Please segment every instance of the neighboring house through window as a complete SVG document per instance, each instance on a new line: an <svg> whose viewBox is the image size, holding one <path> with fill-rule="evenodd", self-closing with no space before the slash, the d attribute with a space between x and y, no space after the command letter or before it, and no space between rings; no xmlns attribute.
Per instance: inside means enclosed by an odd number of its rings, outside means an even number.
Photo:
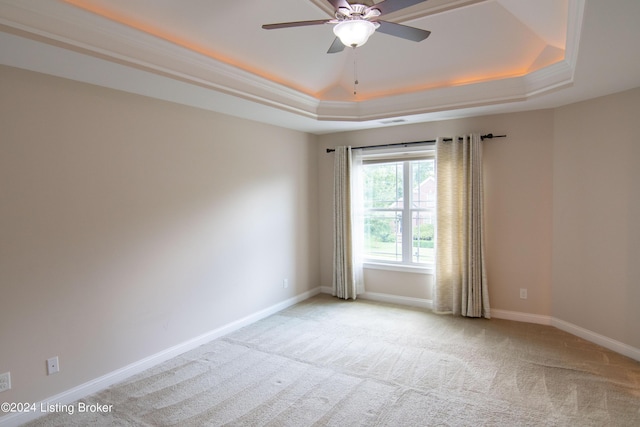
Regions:
<svg viewBox="0 0 640 427"><path fill-rule="evenodd" d="M420 152L366 155L363 159L364 215L364 259L366 263L387 264L414 267L432 267L435 262L435 215L436 209L435 160L433 152Z"/></svg>

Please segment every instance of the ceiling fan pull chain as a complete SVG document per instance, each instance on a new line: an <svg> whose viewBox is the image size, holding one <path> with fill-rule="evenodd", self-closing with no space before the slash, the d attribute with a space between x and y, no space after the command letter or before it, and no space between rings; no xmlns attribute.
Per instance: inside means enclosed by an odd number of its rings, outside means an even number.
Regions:
<svg viewBox="0 0 640 427"><path fill-rule="evenodd" d="M354 56L354 90L353 94L356 95L357 95L357 85L359 84L357 76L357 53L356 47L353 48Z"/></svg>

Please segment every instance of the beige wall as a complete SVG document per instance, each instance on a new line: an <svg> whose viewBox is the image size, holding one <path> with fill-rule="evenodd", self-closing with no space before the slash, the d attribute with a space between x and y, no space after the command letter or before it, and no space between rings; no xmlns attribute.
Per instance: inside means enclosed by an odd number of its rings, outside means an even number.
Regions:
<svg viewBox="0 0 640 427"><path fill-rule="evenodd" d="M342 145L359 146L424 140L472 132L505 134L509 137L485 142L484 157L485 170L486 256L492 308L543 315L551 315L551 230L553 110L543 110L531 112L442 121L320 136L319 159L320 234L321 278L322 286L331 286L332 244L331 204L333 155L325 152L327 148ZM413 273L386 272L377 270L368 270L365 277L368 291L419 298L431 299L431 276L420 276ZM528 288L528 300L519 299L519 288Z"/></svg>
<svg viewBox="0 0 640 427"><path fill-rule="evenodd" d="M317 150L315 136L138 96L7 67L0 67L0 372L11 371L13 389L2 394L2 401L33 402L59 393L287 299L320 285L317 243ZM60 356L61 373L47 377L45 371L45 359ZM283 278L289 278L289 289L282 289Z"/></svg>
<svg viewBox="0 0 640 427"><path fill-rule="evenodd" d="M364 270L364 280L366 284L366 292L372 293L385 294L425 300L431 300L432 297L433 275L429 274L416 273L369 268ZM330 281L327 286L332 286Z"/></svg>
<svg viewBox="0 0 640 427"><path fill-rule="evenodd" d="M640 349L640 88L560 108L555 111L553 222L553 314L557 318Z"/></svg>

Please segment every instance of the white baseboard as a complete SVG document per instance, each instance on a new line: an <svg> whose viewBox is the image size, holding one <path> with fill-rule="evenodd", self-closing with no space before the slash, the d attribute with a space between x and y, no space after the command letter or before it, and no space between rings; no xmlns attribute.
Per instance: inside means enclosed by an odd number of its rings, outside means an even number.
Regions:
<svg viewBox="0 0 640 427"><path fill-rule="evenodd" d="M35 404L36 412L31 412L10 414L0 417L0 427L14 427L24 424L41 416L39 408L57 404L66 405L88 396L170 359L232 332L269 316L320 293L320 288L318 287L233 322L138 361L117 370L41 401Z"/></svg>
<svg viewBox="0 0 640 427"><path fill-rule="evenodd" d="M628 345L600 334L594 332L573 324L551 316L537 315L534 314L492 309L490 315L494 318L546 325L552 326L613 351L631 358L640 362L640 349Z"/></svg>
<svg viewBox="0 0 640 427"><path fill-rule="evenodd" d="M543 315L539 315L527 313L518 312L503 310L495 309L491 309L490 312L492 318L516 321L530 323L545 325L552 325L552 317Z"/></svg>
<svg viewBox="0 0 640 427"><path fill-rule="evenodd" d="M638 361L640 361L640 349L631 346L621 342L570 323L553 317L552 322L552 326L579 337L626 356Z"/></svg>
<svg viewBox="0 0 640 427"><path fill-rule="evenodd" d="M430 309L432 308L432 304L431 300L416 298L412 297L398 296L390 294L369 292L365 292L357 296L360 298L367 300L397 304L410 306ZM333 291L332 287L323 286L319 288L321 293L329 294L333 295Z"/></svg>
<svg viewBox="0 0 640 427"><path fill-rule="evenodd" d="M365 292L358 297L368 300L397 304L428 309L432 309L432 301L430 300L412 297L408 297L379 293Z"/></svg>

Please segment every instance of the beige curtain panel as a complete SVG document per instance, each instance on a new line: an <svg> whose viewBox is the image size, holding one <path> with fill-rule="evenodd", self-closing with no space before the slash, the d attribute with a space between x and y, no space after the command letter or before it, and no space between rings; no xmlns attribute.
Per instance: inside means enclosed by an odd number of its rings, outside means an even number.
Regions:
<svg viewBox="0 0 640 427"><path fill-rule="evenodd" d="M451 313L468 317L481 317L490 318L490 310L484 254L482 155L482 143L479 135L475 134L453 139L446 142L441 137L436 141L437 214L436 251L436 275L433 299L433 308L435 312Z"/></svg>
<svg viewBox="0 0 640 427"><path fill-rule="evenodd" d="M336 147L334 155L334 260L333 295L343 299L356 299L358 294L364 292L362 265L360 258L361 249L359 245L361 238L359 211L358 182L358 165L360 157L355 155L350 147Z"/></svg>

